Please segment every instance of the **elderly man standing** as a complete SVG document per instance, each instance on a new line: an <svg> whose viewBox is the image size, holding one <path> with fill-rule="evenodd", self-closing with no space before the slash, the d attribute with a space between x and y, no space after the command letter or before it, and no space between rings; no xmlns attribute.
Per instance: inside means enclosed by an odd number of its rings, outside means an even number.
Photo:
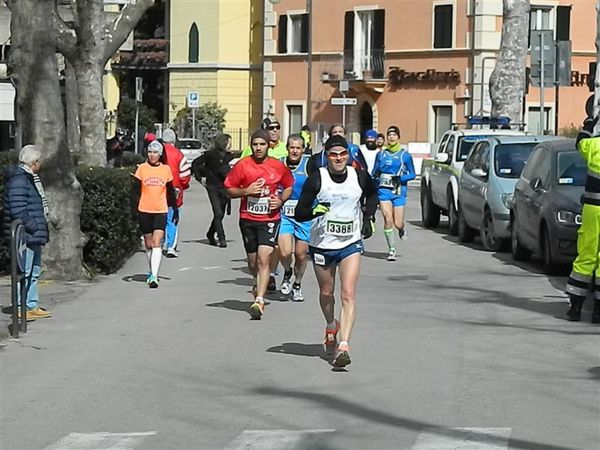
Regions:
<svg viewBox="0 0 600 450"><path fill-rule="evenodd" d="M41 273L41 259L42 247L49 241L49 234L47 222L48 209L45 194L38 173L40 165L41 152L35 145L25 145L19 153L19 164L8 168L5 174L4 211L4 218L5 232L10 233L11 222L17 219L22 220L25 229L27 246L25 258L25 285L27 311L25 320L30 321L40 318L52 317L49 311L39 307L38 280Z"/></svg>

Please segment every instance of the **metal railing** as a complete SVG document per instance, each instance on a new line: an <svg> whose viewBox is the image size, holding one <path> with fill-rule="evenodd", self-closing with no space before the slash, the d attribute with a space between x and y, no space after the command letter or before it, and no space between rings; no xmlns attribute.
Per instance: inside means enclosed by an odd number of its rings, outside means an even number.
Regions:
<svg viewBox="0 0 600 450"><path fill-rule="evenodd" d="M343 79L384 79L385 75L385 49L372 49L369 56L363 52L357 65L353 48L352 50L345 50L343 57Z"/></svg>
<svg viewBox="0 0 600 450"><path fill-rule="evenodd" d="M13 337L18 338L20 331L26 334L27 330L26 283L25 277L26 257L26 245L25 230L22 221L17 219L11 223L11 241L10 245L11 255L11 292L12 314L12 323L10 331ZM19 322L18 303L19 290L21 299L20 312L20 320Z"/></svg>

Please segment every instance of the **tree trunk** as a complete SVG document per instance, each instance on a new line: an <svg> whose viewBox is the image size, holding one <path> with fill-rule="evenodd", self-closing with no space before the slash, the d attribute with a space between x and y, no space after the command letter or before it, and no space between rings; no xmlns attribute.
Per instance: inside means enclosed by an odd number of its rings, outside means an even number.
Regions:
<svg viewBox="0 0 600 450"><path fill-rule="evenodd" d="M74 153L79 154L80 144L79 106L79 101L77 81L75 72L71 64L65 59L65 95L66 99L67 125L67 139L69 150Z"/></svg>
<svg viewBox="0 0 600 450"><path fill-rule="evenodd" d="M49 209L50 243L45 247L43 262L52 278L77 279L83 277L83 236L80 230L80 215L82 200L82 189L75 176L73 163L66 142L63 110L58 79L58 71L53 34L53 17L47 13L53 8L54 0L8 0L7 5L11 11L11 39L12 47L9 63L11 72L15 75L17 87L17 102L21 112L24 144L34 143L40 147L43 153L40 175L46 191Z"/></svg>
<svg viewBox="0 0 600 450"><path fill-rule="evenodd" d="M99 63L86 61L73 63L76 75L79 98L80 153L80 163L92 166L106 166L106 137L104 123L103 80L103 66Z"/></svg>
<svg viewBox="0 0 600 450"><path fill-rule="evenodd" d="M504 116L510 117L511 123L522 123L522 106L525 82L525 69L528 46L530 0L503 0L503 21L500 50L495 68L490 78L490 95L492 103L492 110L491 114L493 117Z"/></svg>
<svg viewBox="0 0 600 450"><path fill-rule="evenodd" d="M75 23L73 28L67 24L55 13L55 28L58 48L74 68L78 85L80 134L80 160L82 164L102 166L106 164L106 136L104 122L103 81L104 68L110 58L124 42L145 11L153 4L155 0L138 0L127 3L114 20L107 22L105 17L103 0L80 0L71 3Z"/></svg>

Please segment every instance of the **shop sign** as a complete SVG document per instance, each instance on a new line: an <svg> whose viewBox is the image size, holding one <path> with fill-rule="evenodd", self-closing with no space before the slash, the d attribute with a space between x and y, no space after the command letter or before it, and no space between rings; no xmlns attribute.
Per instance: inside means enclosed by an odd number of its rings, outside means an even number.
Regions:
<svg viewBox="0 0 600 450"><path fill-rule="evenodd" d="M391 68L388 77L390 84L399 86L400 85L411 83L430 84L443 84L447 85L460 83L460 76L459 72L453 69L449 71L438 71L434 69L427 69L423 71L410 72L397 68Z"/></svg>

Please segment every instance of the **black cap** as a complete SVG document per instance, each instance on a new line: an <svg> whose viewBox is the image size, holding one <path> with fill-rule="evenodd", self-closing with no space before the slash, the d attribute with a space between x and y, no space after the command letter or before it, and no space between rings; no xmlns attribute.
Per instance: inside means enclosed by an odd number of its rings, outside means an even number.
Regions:
<svg viewBox="0 0 600 450"><path fill-rule="evenodd" d="M325 143L325 152L334 147L342 147L346 149L348 149L348 145L347 141L343 137L338 135L334 135L334 136L329 137Z"/></svg>
<svg viewBox="0 0 600 450"><path fill-rule="evenodd" d="M268 117L262 120L261 127L264 131L266 129L270 126L275 124L280 125L279 121L275 118L270 118Z"/></svg>

